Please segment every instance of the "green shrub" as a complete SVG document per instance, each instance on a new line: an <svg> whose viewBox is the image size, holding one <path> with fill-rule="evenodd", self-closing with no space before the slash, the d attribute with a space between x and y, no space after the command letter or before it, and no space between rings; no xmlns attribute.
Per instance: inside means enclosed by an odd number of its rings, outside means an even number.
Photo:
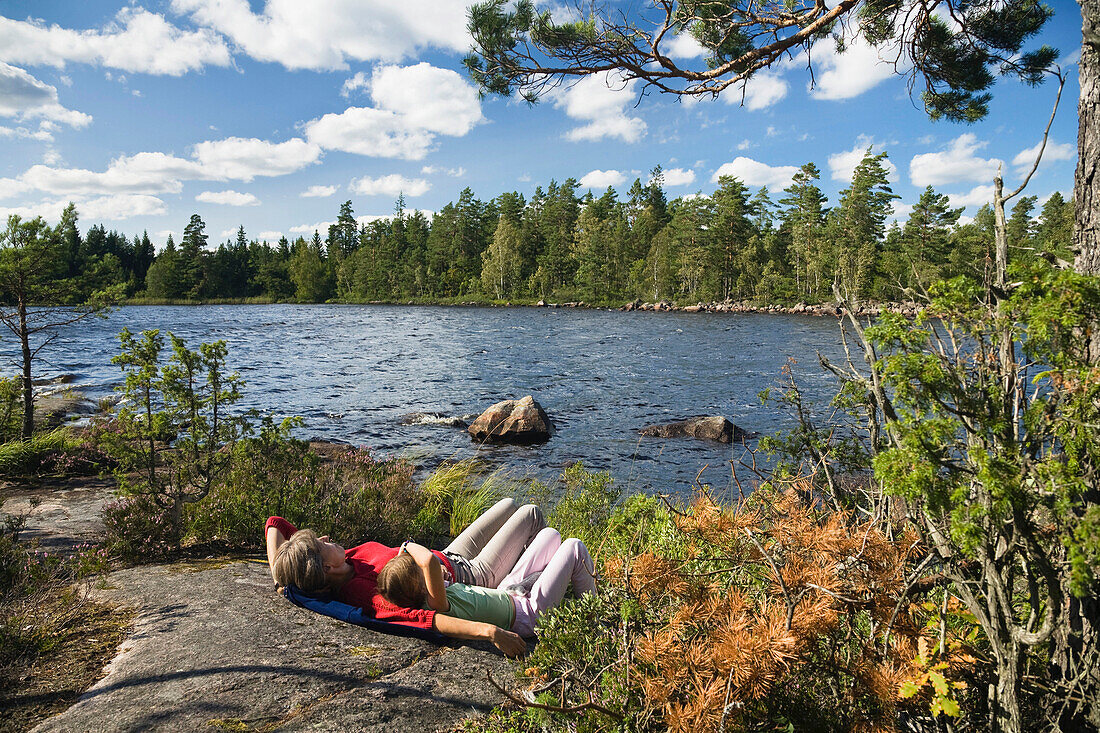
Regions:
<svg viewBox="0 0 1100 733"><path fill-rule="evenodd" d="M283 516L300 528L307 527L349 544L367 539L395 544L406 538L415 524L425 501L412 480L413 465L398 459L376 459L368 449L348 447L323 460L302 441L291 438L290 431L297 421L287 420L277 424L269 419L263 422L257 437L243 439L234 447L229 471L202 501L187 506L186 533L189 542L218 542L235 549L255 549L263 544L262 527L269 515Z"/></svg>
<svg viewBox="0 0 1100 733"><path fill-rule="evenodd" d="M28 440L15 439L0 445L0 475L23 475L33 473L86 473L96 471L108 461L106 455L92 447L68 429L63 427L32 435Z"/></svg>

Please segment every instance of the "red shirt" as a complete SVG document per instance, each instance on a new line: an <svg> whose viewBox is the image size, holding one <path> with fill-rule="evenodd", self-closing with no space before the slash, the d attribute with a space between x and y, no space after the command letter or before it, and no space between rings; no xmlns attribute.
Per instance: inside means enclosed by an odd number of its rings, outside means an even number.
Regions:
<svg viewBox="0 0 1100 733"><path fill-rule="evenodd" d="M399 550L376 542L368 542L346 550L345 555L355 574L336 592L338 600L364 609L380 620L399 623L425 629L431 628L435 612L430 610L404 608L391 604L377 593L377 573L387 562L398 554ZM273 516L268 519L264 529L275 526L288 540L297 530L294 525L281 517ZM432 550L447 571L453 574L454 570L449 561L442 553Z"/></svg>

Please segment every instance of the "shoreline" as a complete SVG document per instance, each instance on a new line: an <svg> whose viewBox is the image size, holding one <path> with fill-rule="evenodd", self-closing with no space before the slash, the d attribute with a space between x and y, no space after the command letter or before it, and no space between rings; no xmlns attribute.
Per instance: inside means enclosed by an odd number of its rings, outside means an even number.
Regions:
<svg viewBox="0 0 1100 733"><path fill-rule="evenodd" d="M637 299L619 306L578 301L551 302L541 299L535 302L523 301L491 301L455 299L425 300L415 299L358 301L328 301L321 303L298 303L291 301L258 301L251 299L221 299L195 301L155 300L139 299L134 302L123 302L118 305L132 307L169 306L177 307L222 305L245 306L284 305L336 305L345 306L368 305L499 308L503 307L598 310L630 312L768 314L841 317L843 311L837 303L821 303L813 304L802 302L791 305L772 304L768 305L747 301L700 302L682 305L666 300L647 302ZM913 318L921 306L912 301L882 303L871 301L857 306L857 316L878 316L885 312L896 313Z"/></svg>

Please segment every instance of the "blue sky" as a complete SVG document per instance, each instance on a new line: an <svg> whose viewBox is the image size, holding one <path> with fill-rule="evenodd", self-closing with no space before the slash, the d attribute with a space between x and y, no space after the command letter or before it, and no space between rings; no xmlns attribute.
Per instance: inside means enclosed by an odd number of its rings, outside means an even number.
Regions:
<svg viewBox="0 0 1100 733"><path fill-rule="evenodd" d="M460 64L467 47L464 3L439 0L260 0L7 1L0 5L0 215L43 216L53 223L68 200L77 203L83 230L95 222L133 235L146 229L159 248L170 231L178 237L193 212L203 216L212 244L232 237L242 224L250 238L307 237L334 220L341 203L348 199L361 219L391 214L399 191L410 207L435 212L468 186L482 199L573 177L599 193L612 184L621 194L657 164L665 168L667 196L713 192L717 176L727 172L777 193L801 164L815 161L832 204L868 145L889 153L901 219L927 184L972 214L991 197L992 176L1003 162L1007 187L1015 188L1028 150L1038 144L1054 99L1054 84L1031 89L1011 80L997 83L988 119L971 126L929 121L900 78L857 42L842 56L821 45L813 53L817 86L811 91L803 59L752 79L744 96L731 88L720 100L679 100L655 93L639 101L640 84L625 86L592 76L534 106L496 97L480 100ZM1076 65L1081 35L1080 9L1073 0L1057 0L1042 40L1060 49L1069 78L1044 162L1026 192L1043 200L1055 191L1071 194L1076 154ZM697 48L681 40L676 53L689 64Z"/></svg>

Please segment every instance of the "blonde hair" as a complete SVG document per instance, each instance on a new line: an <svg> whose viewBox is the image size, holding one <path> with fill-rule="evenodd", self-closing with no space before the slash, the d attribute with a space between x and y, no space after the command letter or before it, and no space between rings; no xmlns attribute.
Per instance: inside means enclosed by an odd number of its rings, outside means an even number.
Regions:
<svg viewBox="0 0 1100 733"><path fill-rule="evenodd" d="M386 563L378 574L377 583L378 592L387 601L397 606L410 609L421 608L425 605L426 591L422 571L411 555L405 552L399 552L399 554Z"/></svg>
<svg viewBox="0 0 1100 733"><path fill-rule="evenodd" d="M272 565L273 576L280 587L293 586L304 593L313 594L328 590L328 581L323 564L320 540L312 530L305 529L298 531L279 547Z"/></svg>

